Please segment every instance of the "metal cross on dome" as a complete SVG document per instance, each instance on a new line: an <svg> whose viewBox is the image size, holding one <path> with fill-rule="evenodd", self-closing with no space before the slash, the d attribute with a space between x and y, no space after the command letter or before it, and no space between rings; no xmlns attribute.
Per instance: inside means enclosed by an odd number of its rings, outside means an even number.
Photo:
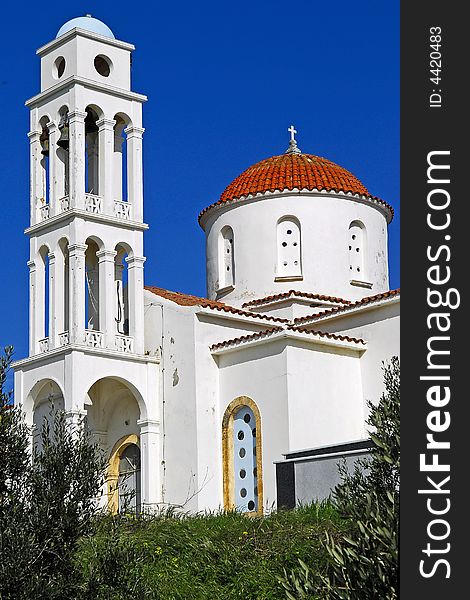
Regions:
<svg viewBox="0 0 470 600"><path fill-rule="evenodd" d="M295 134L298 133L294 126L292 124L287 130L289 131L291 135L288 149L286 150L286 154L293 153L300 154L301 150L297 147L297 142L295 138Z"/></svg>

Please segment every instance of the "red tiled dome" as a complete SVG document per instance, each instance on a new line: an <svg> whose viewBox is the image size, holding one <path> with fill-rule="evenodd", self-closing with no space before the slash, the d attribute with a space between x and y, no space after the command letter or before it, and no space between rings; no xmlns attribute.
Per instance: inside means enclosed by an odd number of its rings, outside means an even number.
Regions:
<svg viewBox="0 0 470 600"><path fill-rule="evenodd" d="M342 167L324 158L302 153L288 153L263 160L250 167L240 175L225 189L220 198L219 203L258 193L297 189L318 190L349 192L370 197L368 190L354 175Z"/></svg>

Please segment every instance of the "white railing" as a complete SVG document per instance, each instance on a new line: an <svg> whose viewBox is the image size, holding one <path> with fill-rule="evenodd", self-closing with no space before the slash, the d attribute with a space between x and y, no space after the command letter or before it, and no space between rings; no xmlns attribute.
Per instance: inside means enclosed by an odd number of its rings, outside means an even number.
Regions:
<svg viewBox="0 0 470 600"><path fill-rule="evenodd" d="M60 346L64 346L69 344L69 333L68 331L64 331L66 332L59 333L59 344Z"/></svg>
<svg viewBox="0 0 470 600"><path fill-rule="evenodd" d="M90 347L97 348L103 348L104 336L102 332L94 330L85 330L85 344Z"/></svg>
<svg viewBox="0 0 470 600"><path fill-rule="evenodd" d="M132 353L133 351L133 338L131 337L120 334L116 334L115 338L116 348L118 351Z"/></svg>
<svg viewBox="0 0 470 600"><path fill-rule="evenodd" d="M85 211L95 214L102 214L103 210L102 203L102 198L99 196L87 193L85 196Z"/></svg>
<svg viewBox="0 0 470 600"><path fill-rule="evenodd" d="M49 205L46 204L46 205L41 206L40 209L41 221L43 221L49 218Z"/></svg>
<svg viewBox="0 0 470 600"><path fill-rule="evenodd" d="M40 352L47 352L49 349L49 339L47 336L46 338L40 339L39 342L39 348Z"/></svg>
<svg viewBox="0 0 470 600"><path fill-rule="evenodd" d="M119 218L126 219L131 219L131 206L128 202L115 200L114 203L114 216Z"/></svg>
<svg viewBox="0 0 470 600"><path fill-rule="evenodd" d="M58 201L61 213L62 212L64 212L68 210L70 205L69 204L69 196L65 196L58 199L60 200Z"/></svg>

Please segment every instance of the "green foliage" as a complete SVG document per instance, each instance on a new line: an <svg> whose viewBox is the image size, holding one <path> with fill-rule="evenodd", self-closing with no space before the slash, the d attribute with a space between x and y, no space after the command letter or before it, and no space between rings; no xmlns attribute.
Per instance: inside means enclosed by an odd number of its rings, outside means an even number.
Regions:
<svg viewBox="0 0 470 600"><path fill-rule="evenodd" d="M73 559L79 538L90 533L93 520L97 512L95 500L98 494L105 462L92 443L82 423L70 424L61 411L54 412L51 428L45 421L40 437L40 450L29 451L31 437L20 410L11 406L10 396L3 391L7 369L10 365L12 350L7 348L0 364L1 401L0 408L0 500L0 597L4 600L24 600L38 597L42 600L72 598L76 597L75 573Z"/></svg>
<svg viewBox="0 0 470 600"><path fill-rule="evenodd" d="M0 359L0 598L22 598L21 594L15 597L15 591L29 584L39 551L30 529L24 529L25 516L28 512L30 499L27 485L30 460L28 449L28 431L19 409L12 406L11 394L5 391L4 387L13 352L12 347L7 347Z"/></svg>
<svg viewBox="0 0 470 600"><path fill-rule="evenodd" d="M400 448L399 425L400 385L400 367L398 358L394 357L384 368L385 393L377 406L370 404L370 416L368 420L372 433L371 438L374 444L370 458L357 462L353 473L349 473L344 465L340 466L341 482L334 491L333 502L342 517L350 522L351 530L339 535L326 531L324 545L330 559L326 573L319 572L309 560L285 576L283 582L288 600L299 600L321 598L333 600L395 600L398 596L398 533Z"/></svg>
<svg viewBox="0 0 470 600"><path fill-rule="evenodd" d="M299 559L313 561L316 568L323 568L328 556L320 541L325 531L335 532L343 527L336 511L326 503L254 518L234 512L188 516L169 513L158 516L129 517L124 515L104 518L95 536L83 539L77 558L83 584L83 598L88 600L122 600L130 598L160 600L209 600L220 599L281 600L285 592L278 580L284 566L293 567Z"/></svg>

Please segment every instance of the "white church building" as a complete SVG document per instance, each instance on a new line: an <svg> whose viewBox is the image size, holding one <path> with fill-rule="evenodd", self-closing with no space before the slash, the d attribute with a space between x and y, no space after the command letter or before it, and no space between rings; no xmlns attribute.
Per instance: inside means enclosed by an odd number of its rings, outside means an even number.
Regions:
<svg viewBox="0 0 470 600"><path fill-rule="evenodd" d="M206 239L207 299L144 284L144 207L142 165L142 106L147 97L131 90L131 44L117 40L105 24L87 15L65 23L54 39L36 51L41 61L41 91L26 103L30 110L30 225L25 232L30 240L29 281L29 356L15 363L15 402L23 407L28 423L39 427L52 402L73 421L85 417L91 432L110 460L104 497L113 511L122 507L131 494L133 504L143 507L177 505L191 511L237 507L240 511L255 512L326 496L335 482L338 456L353 460L368 450L367 401L377 401L383 390L381 362L399 354L399 290L388 290L387 227L394 209L368 191L352 173L328 160L300 151L293 126L287 151L251 166L226 187L219 200L203 210L198 219Z"/></svg>

